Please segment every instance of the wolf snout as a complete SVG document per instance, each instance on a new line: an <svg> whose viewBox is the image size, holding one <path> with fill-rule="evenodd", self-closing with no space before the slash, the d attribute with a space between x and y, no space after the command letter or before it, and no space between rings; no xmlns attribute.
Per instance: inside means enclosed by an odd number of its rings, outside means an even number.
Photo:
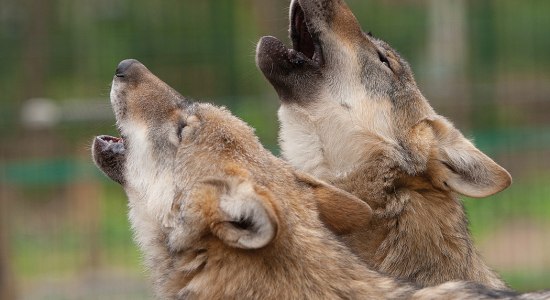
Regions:
<svg viewBox="0 0 550 300"><path fill-rule="evenodd" d="M142 63L135 59L126 59L122 61L118 64L118 65L115 72L115 76L119 78L126 78L135 73L141 68L139 67L144 67Z"/></svg>

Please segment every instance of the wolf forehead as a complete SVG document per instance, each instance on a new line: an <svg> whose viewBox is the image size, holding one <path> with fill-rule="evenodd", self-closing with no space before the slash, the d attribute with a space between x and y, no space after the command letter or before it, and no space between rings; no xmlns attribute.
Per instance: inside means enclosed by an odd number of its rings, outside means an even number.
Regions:
<svg viewBox="0 0 550 300"><path fill-rule="evenodd" d="M194 122L198 128L193 132L189 132L190 136L195 139L195 143L202 144L212 144L213 150L217 150L229 152L242 153L244 154L251 151L256 151L260 146L259 140L255 134L253 129L240 119L232 114L227 108L217 106L207 103L194 103L187 112L187 117L183 126L193 126ZM185 127L182 134L185 135Z"/></svg>
<svg viewBox="0 0 550 300"><path fill-rule="evenodd" d="M111 103L116 116L118 126L122 133L132 139L132 134L140 128L148 132L148 136L153 135L154 140L162 140L176 129L180 143L186 132L192 131L192 137L198 137L207 135L208 139L200 140L206 142L221 139L226 142L233 143L240 137L254 136L253 131L239 119L235 117L224 107L219 107L211 104L195 102L188 98L184 97L152 73L142 64L138 60L129 59L121 62L117 68L111 91ZM201 128L201 131L190 130L185 127ZM232 126L232 130L226 129Z"/></svg>
<svg viewBox="0 0 550 300"><path fill-rule="evenodd" d="M113 79L111 94L111 102L121 138L102 135L93 139L92 156L95 163L103 173L132 192L154 194L151 187L143 190L143 186L156 186L158 192L167 192L161 186L161 177L165 179L181 178L181 174L175 175L174 171L181 170L181 165L199 164L203 159L209 161L207 170L213 171L212 162L230 158L230 160L254 161L256 155L247 155L260 147L259 141L250 127L223 107L193 101L181 95L157 77L138 61L133 59L121 62ZM206 156L200 152L212 154Z"/></svg>

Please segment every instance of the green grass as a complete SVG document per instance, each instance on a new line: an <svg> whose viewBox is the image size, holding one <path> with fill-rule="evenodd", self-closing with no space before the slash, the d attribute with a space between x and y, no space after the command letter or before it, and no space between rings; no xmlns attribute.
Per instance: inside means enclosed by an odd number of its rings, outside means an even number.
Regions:
<svg viewBox="0 0 550 300"><path fill-rule="evenodd" d="M542 290L548 289L550 286L550 270L546 271L536 272L525 270L526 271L506 272L500 272L501 277L509 286L518 291L523 292Z"/></svg>
<svg viewBox="0 0 550 300"><path fill-rule="evenodd" d="M481 241L490 238L490 234L505 224L515 221L527 221L531 223L550 228L550 184L550 174L519 178L512 186L503 192L485 199L465 199L465 207L469 217L471 231L475 241ZM530 291L550 288L550 266L542 266L537 270L500 270L501 277L513 288L520 291ZM529 249L525 248L523 255L530 255ZM502 251L518 251L519 247L512 250L502 248Z"/></svg>
<svg viewBox="0 0 550 300"><path fill-rule="evenodd" d="M132 235L127 218L127 211L126 198L119 187L108 186L105 190L100 204L101 210L101 215L98 228L80 228L68 220L59 220L53 229L42 230L19 228L12 234L12 250L16 274L23 279L30 279L45 276L72 276L89 268L122 269L131 272L142 272L140 254L132 240Z"/></svg>
<svg viewBox="0 0 550 300"><path fill-rule="evenodd" d="M506 190L491 197L482 199L470 199L466 198L464 202L470 221L470 228L475 237L484 238L486 234L495 228L512 219L527 219L539 222L550 223L550 184L550 174L541 175L521 178L515 182Z"/></svg>

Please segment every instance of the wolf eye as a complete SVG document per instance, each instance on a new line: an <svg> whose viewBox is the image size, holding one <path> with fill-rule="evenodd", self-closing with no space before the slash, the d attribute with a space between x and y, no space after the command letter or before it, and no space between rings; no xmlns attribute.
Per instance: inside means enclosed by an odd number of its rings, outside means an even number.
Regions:
<svg viewBox="0 0 550 300"><path fill-rule="evenodd" d="M187 125L186 123L182 121L182 122L179 123L177 129L177 136L180 142L181 142L182 138L182 134L183 130Z"/></svg>
<svg viewBox="0 0 550 300"><path fill-rule="evenodd" d="M391 69L391 68L388 58L380 51L378 51L378 54L379 60L389 68Z"/></svg>

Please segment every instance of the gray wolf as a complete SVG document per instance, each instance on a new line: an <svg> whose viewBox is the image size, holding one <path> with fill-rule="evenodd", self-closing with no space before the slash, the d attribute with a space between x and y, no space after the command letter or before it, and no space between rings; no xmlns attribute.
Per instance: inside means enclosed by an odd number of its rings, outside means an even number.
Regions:
<svg viewBox="0 0 550 300"><path fill-rule="evenodd" d="M278 93L281 103L278 115L280 122L280 143L283 158L295 167L351 193L365 201L372 207L374 213L369 227L343 238L347 245L373 269L426 286L438 284L450 280L470 280L496 288L504 288L505 284L483 261L473 245L463 207L457 194L473 197L485 197L501 191L511 184L511 177L508 172L480 151L446 119L435 112L418 88L409 65L396 51L383 41L363 32L357 20L343 0L293 0L290 7L290 35L293 48L288 48L275 37L262 37L257 47L257 65Z"/></svg>
<svg viewBox="0 0 550 300"><path fill-rule="evenodd" d="M544 297L544 294L517 295L509 291L491 290L474 283L454 282L424 289L382 275L367 268L338 238L333 232L346 233L357 223L367 222L372 212L368 205L354 196L299 172L264 149L250 127L224 109L208 104L189 101L152 74L144 65L135 60L125 60L119 64L112 86L111 99L121 137L98 136L93 140L92 155L95 163L106 175L122 185L129 199L129 217L138 243L145 255L146 264L151 272L157 295L160 299L443 299L513 299L517 297Z"/></svg>

